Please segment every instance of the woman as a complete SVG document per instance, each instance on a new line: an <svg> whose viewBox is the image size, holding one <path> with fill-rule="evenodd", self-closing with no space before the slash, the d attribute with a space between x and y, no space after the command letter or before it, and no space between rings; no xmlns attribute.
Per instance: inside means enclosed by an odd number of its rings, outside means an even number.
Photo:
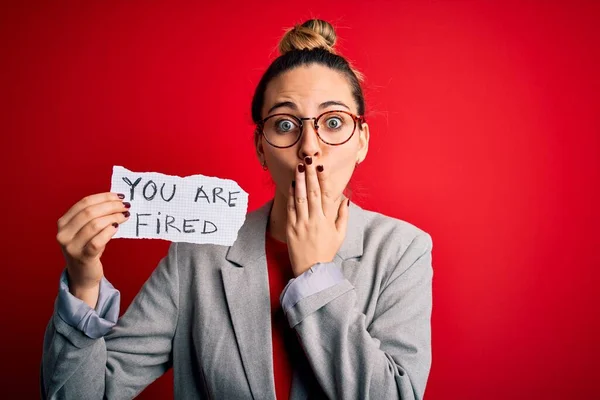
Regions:
<svg viewBox="0 0 600 400"><path fill-rule="evenodd" d="M264 169L269 171L277 187L274 199L248 215L233 246L174 243L123 316L119 318L119 294L104 277L100 257L108 241L129 215L121 194L105 193L89 196L74 205L58 222L58 239L67 261L54 313L46 330L42 368L42 396L49 398L132 398L172 366L174 370L175 398L271 399L275 398L388 399L422 399L431 364L430 325L432 298L431 236L411 224L359 208L343 195L355 167L366 158L370 130L364 118L365 106L358 73L334 51L335 33L326 21L311 20L288 31L279 45L281 56L268 68L257 88L252 104L257 154Z"/></svg>

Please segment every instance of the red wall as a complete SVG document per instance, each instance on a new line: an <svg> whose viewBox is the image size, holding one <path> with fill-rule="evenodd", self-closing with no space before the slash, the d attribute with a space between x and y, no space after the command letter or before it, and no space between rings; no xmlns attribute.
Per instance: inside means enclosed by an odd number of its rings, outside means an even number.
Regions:
<svg viewBox="0 0 600 400"><path fill-rule="evenodd" d="M329 20L338 27L339 48L366 76L366 94L372 137L368 159L358 169L354 180L355 200L364 207L412 222L432 235L434 242L433 362L426 399L546 399L591 398L598 369L600 326L598 318L600 137L599 101L599 2L449 2L415 1L329 2L305 1L294 6L265 1L262 6L213 2L209 5L127 1L114 3L100 2L3 2L0 7L2 180L4 188L0 206L4 210L2 302L2 397L36 398L43 332L51 314L63 261L55 239L57 219L75 202L87 194L109 190L112 164L121 164L132 170L184 175L199 173L234 179L250 194L251 210L271 197L272 185L254 157L250 111L251 95L285 27L313 16ZM167 241L114 240L103 257L107 277L122 291L124 310L168 247ZM144 392L143 399L171 397L171 373Z"/></svg>

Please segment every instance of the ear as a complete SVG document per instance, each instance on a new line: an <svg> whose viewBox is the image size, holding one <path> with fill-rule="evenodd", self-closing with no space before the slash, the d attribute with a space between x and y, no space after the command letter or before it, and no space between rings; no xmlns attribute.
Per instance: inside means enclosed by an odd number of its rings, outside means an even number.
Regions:
<svg viewBox="0 0 600 400"><path fill-rule="evenodd" d="M358 130L359 136L359 141L357 157L357 162L359 163L363 162L366 157L368 150L369 141L370 135L369 127L367 123L362 123L362 129Z"/></svg>
<svg viewBox="0 0 600 400"><path fill-rule="evenodd" d="M265 160L264 150L262 140L262 135L258 135L255 131L254 137L256 153L260 164L263 165Z"/></svg>

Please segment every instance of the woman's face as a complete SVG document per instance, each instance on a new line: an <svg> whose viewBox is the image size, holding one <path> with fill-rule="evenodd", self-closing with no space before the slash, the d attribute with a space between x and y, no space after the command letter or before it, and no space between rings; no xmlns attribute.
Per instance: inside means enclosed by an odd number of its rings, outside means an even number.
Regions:
<svg viewBox="0 0 600 400"><path fill-rule="evenodd" d="M364 160L368 151L369 127L363 122L361 130L358 126L350 140L342 145L334 146L329 145L320 140L315 131L313 121L308 119L304 124L302 136L294 146L287 148L277 148L270 145L261 134L256 144L259 160L266 163L280 195L287 198L289 188L298 164L304 162L304 157L309 156L313 158L313 165L323 165L324 170L321 174L327 182L327 190L333 198L338 200L351 177L356 163ZM316 117L325 111L334 110L345 110L357 115L357 107L351 93L350 85L342 74L322 65L312 64L313 65L299 67L287 72L272 80L266 88L264 104L262 110L262 118L278 113L286 113L299 117ZM332 101L341 103L344 105L321 105ZM282 102L292 103L271 109L277 104Z"/></svg>

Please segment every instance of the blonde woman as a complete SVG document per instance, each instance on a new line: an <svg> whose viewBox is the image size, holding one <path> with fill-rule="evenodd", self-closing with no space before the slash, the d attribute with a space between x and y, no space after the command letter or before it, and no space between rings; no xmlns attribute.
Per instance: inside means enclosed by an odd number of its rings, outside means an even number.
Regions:
<svg viewBox="0 0 600 400"><path fill-rule="evenodd" d="M58 239L66 260L54 313L45 334L41 386L43 398L108 399L131 399L170 368L174 369L175 399L422 399L431 366L432 242L430 235L410 223L365 210L353 203L343 194L356 166L366 159L370 132L365 116L365 105L358 72L334 50L336 36L331 25L323 20L310 20L287 31L279 45L281 54L267 69L257 87L252 103L257 156L265 171L269 171L276 186L274 198L256 211L249 213L233 246L174 243L123 315L119 318L119 292L106 280L100 256L120 224L127 220L129 204L122 202L123 196L115 193L92 194L75 204L58 222Z"/></svg>

